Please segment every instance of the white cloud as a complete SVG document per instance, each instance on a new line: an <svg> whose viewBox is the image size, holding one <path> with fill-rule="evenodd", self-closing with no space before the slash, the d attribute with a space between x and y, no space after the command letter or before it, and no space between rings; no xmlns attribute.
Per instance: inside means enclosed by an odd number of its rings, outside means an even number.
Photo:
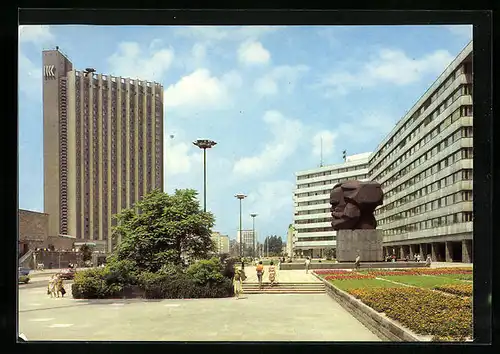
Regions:
<svg viewBox="0 0 500 354"><path fill-rule="evenodd" d="M18 29L19 33L19 38L20 42L31 42L35 44L45 43L53 41L55 38L51 31L49 26L45 25L20 25Z"/></svg>
<svg viewBox="0 0 500 354"><path fill-rule="evenodd" d="M237 74L233 73L221 80L221 79L211 75L210 71L206 69L198 69L189 75L183 77L175 84L169 86L164 93L164 106L172 108L193 108L216 109L226 106L230 101L230 96L227 86L237 82Z"/></svg>
<svg viewBox="0 0 500 354"><path fill-rule="evenodd" d="M341 141L348 141L352 143L359 143L364 144L371 141L376 142L380 141L383 137L388 134L395 124L398 119L395 115L381 112L379 111L363 111L357 115L357 120L352 119L352 123L340 123L334 133L339 137L341 137Z"/></svg>
<svg viewBox="0 0 500 354"><path fill-rule="evenodd" d="M260 95L276 95L280 90L280 86L286 89L287 92L292 92L301 76L309 71L309 67L305 65L296 65L294 66L284 65L275 67L267 74L257 79L254 84L254 91Z"/></svg>
<svg viewBox="0 0 500 354"><path fill-rule="evenodd" d="M249 40L244 42L239 46L238 51L238 58L241 63L250 65L255 64L267 64L270 60L271 56L269 51L263 47L262 43L257 41Z"/></svg>
<svg viewBox="0 0 500 354"><path fill-rule="evenodd" d="M460 37L464 38L469 41L473 39L473 26L471 25L447 25L446 27L451 33Z"/></svg>
<svg viewBox="0 0 500 354"><path fill-rule="evenodd" d="M441 73L450 63L454 58L447 50L438 50L434 52L417 59L408 57L402 50L383 49L374 57L361 67L360 71L342 71L336 72L322 79L318 87L331 89L330 94L345 94L353 89L360 89L386 83L402 86L410 84L419 81L424 75Z"/></svg>
<svg viewBox="0 0 500 354"><path fill-rule="evenodd" d="M335 141L337 137L337 133L326 130L322 130L314 135L311 141L313 146L313 152L312 150L313 155L318 156L322 155L326 157L332 155L335 150Z"/></svg>
<svg viewBox="0 0 500 354"><path fill-rule="evenodd" d="M270 142L264 146L261 152L254 156L241 158L233 165L233 175L238 178L251 177L256 175L261 176L272 172L294 153L301 140L303 133L303 126L300 121L286 118L279 111L268 111L263 115L263 120L272 134L272 138Z"/></svg>
<svg viewBox="0 0 500 354"><path fill-rule="evenodd" d="M295 187L293 182L286 180L279 180L260 183L255 191L249 193L245 201L245 209L258 212L258 219L265 222L276 218L276 215L282 215L284 210L292 208L292 201L293 191Z"/></svg>
<svg viewBox="0 0 500 354"><path fill-rule="evenodd" d="M177 28L175 32L178 36L194 38L198 40L217 41L239 41L251 38L257 38L267 34L272 33L284 27L285 26L186 26Z"/></svg>
<svg viewBox="0 0 500 354"><path fill-rule="evenodd" d="M25 55L19 50L19 64L18 68L19 90L25 94L28 98L42 102L42 75L41 68L37 66Z"/></svg>
<svg viewBox="0 0 500 354"><path fill-rule="evenodd" d="M278 93L278 85L272 77L266 76L259 78L255 81L254 86L254 90L261 95L274 95Z"/></svg>
<svg viewBox="0 0 500 354"><path fill-rule="evenodd" d="M144 51L137 42L124 42L120 43L116 52L107 59L110 66L110 74L135 79L160 81L164 74L170 67L174 58L174 50L171 48L158 49L159 40L153 40L149 47L149 51Z"/></svg>

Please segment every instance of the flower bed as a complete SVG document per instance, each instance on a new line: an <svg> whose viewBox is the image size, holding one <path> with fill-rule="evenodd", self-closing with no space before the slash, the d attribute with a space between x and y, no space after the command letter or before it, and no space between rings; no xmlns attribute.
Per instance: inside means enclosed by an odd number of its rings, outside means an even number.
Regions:
<svg viewBox="0 0 500 354"><path fill-rule="evenodd" d="M365 279L374 279L376 275L358 273L356 272L348 272L350 273L340 274L335 274L325 275L324 278L326 280L344 280Z"/></svg>
<svg viewBox="0 0 500 354"><path fill-rule="evenodd" d="M413 288L393 288L349 289L349 293L377 311L385 314L390 318L399 322L416 333L422 335L431 335L437 338L451 338L455 340L464 340L472 336L472 303L471 298L450 297L440 293L425 289L411 287Z"/></svg>
<svg viewBox="0 0 500 354"><path fill-rule="evenodd" d="M314 270L314 273L318 275L339 274L351 273L352 272L348 270L330 269L317 269L319 270Z"/></svg>
<svg viewBox="0 0 500 354"><path fill-rule="evenodd" d="M435 290L437 290L456 295L458 296L469 297L473 295L473 288L472 284L451 284L449 285L445 285L434 287Z"/></svg>
<svg viewBox="0 0 500 354"><path fill-rule="evenodd" d="M433 269L425 268L407 268L409 269L391 270L370 270L363 273L373 274L379 276L386 276L397 275L395 276L404 275L454 275L465 274L467 275L472 274L472 269L462 268L437 268Z"/></svg>

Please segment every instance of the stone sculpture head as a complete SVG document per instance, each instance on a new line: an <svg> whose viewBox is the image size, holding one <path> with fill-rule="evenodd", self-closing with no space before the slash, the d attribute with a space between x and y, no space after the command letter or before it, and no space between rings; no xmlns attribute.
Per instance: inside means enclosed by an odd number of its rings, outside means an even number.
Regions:
<svg viewBox="0 0 500 354"><path fill-rule="evenodd" d="M358 229L375 229L377 224L373 213L376 207L383 204L383 192L379 183L372 181L363 182L355 180L351 180L335 185L330 194L330 200L332 216L332 227L336 230L347 229L351 230Z"/></svg>

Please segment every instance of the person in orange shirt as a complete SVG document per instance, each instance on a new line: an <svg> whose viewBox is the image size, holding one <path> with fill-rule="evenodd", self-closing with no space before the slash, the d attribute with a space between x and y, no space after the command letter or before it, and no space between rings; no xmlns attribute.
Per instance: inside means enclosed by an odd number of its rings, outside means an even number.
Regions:
<svg viewBox="0 0 500 354"><path fill-rule="evenodd" d="M259 285L259 289L262 289L262 280L264 272L264 267L261 260L259 263L256 268L257 276Z"/></svg>

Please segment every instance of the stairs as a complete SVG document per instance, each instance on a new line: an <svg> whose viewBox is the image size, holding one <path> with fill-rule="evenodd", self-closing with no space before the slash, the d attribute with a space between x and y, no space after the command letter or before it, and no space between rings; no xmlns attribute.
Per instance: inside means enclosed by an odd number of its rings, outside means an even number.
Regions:
<svg viewBox="0 0 500 354"><path fill-rule="evenodd" d="M254 282L243 282L243 293L246 294L314 294L325 293L325 285L321 282L304 282L282 283L278 283L272 286L271 287L269 283L263 282L263 288L259 289L258 283Z"/></svg>
<svg viewBox="0 0 500 354"><path fill-rule="evenodd" d="M29 268L29 267L31 260L31 256L33 255L34 251L33 249L29 249L24 255L19 258L18 263L20 267L24 267Z"/></svg>

